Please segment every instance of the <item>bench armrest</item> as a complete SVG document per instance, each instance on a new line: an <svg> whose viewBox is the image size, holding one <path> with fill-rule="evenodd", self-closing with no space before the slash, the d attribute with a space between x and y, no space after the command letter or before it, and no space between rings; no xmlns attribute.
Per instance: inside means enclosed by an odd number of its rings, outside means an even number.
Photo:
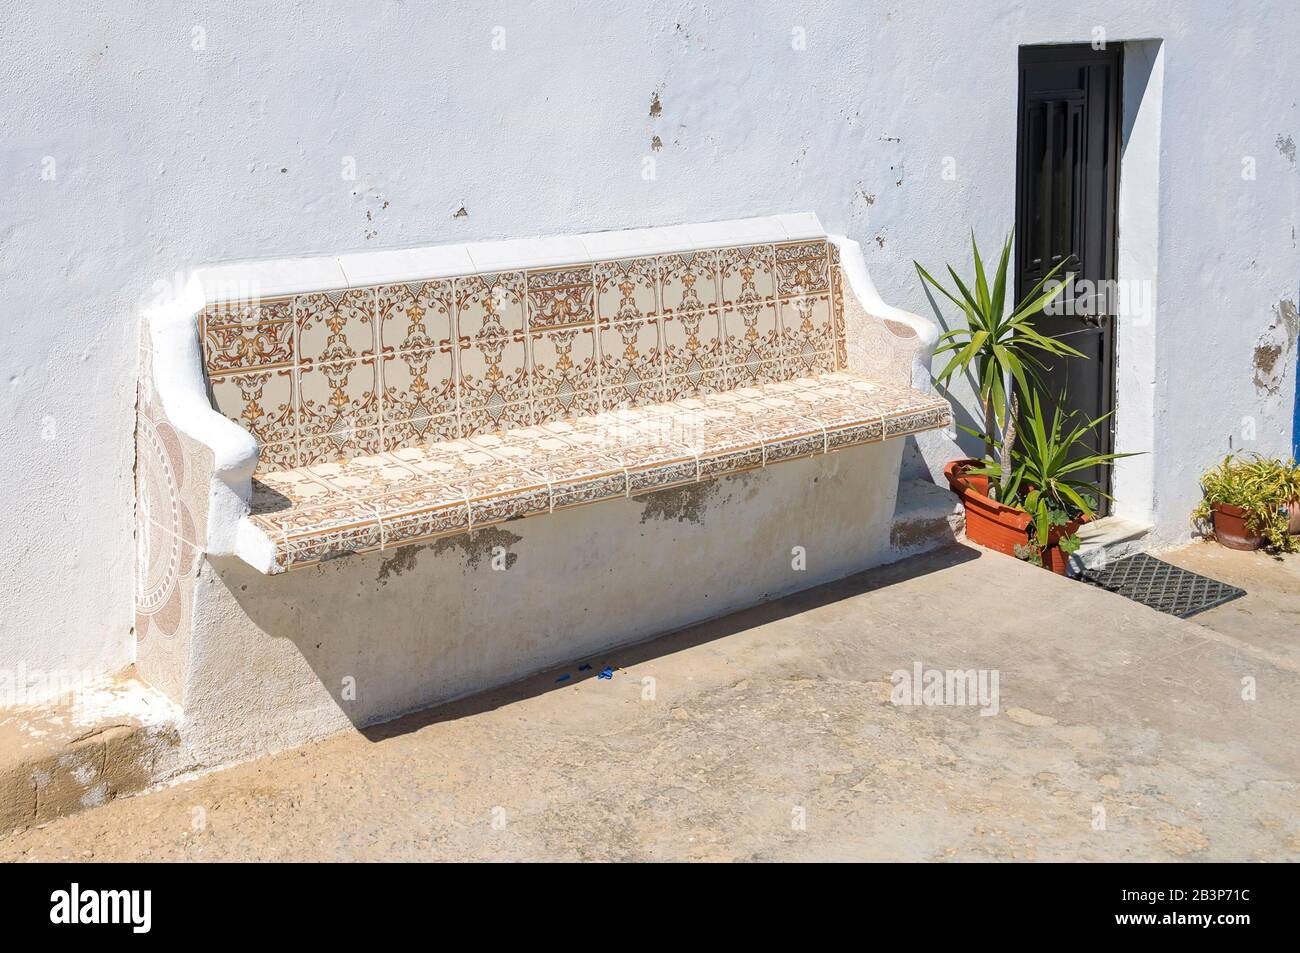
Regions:
<svg viewBox="0 0 1300 953"><path fill-rule="evenodd" d="M170 424L177 430L212 451L207 531L207 550L215 555L235 553L239 521L248 513L251 496L251 478L258 461L258 444L251 434L215 410L208 397L198 334L198 316L205 304L200 282L191 278L182 293L146 310L143 316L149 338L149 368L141 369L152 377L152 385Z"/></svg>
<svg viewBox="0 0 1300 953"><path fill-rule="evenodd" d="M887 304L880 296L868 272L859 243L840 235L829 235L829 240L839 249L840 265L843 281L843 307L850 368L927 392L932 391L931 364L941 331L937 322Z"/></svg>

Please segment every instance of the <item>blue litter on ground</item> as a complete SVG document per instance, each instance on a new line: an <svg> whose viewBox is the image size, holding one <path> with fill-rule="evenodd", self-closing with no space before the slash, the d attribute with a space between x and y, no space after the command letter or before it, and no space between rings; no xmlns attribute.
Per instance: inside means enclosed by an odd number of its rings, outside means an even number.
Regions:
<svg viewBox="0 0 1300 953"><path fill-rule="evenodd" d="M593 667L589 664L584 664L579 666L578 671L588 671Z"/></svg>
<svg viewBox="0 0 1300 953"><path fill-rule="evenodd" d="M554 680L558 683L566 681L571 677L569 673L565 673Z"/></svg>
<svg viewBox="0 0 1300 953"><path fill-rule="evenodd" d="M608 666L600 672L597 676L598 679L603 679L608 680L612 679L613 671L612 667Z"/></svg>

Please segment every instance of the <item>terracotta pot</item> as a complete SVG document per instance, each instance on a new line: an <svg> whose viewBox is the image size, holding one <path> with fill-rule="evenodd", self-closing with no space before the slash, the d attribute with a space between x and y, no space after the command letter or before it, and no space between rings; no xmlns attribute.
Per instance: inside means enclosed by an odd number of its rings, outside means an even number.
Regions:
<svg viewBox="0 0 1300 953"><path fill-rule="evenodd" d="M1290 535L1300 535L1300 499L1287 502L1287 508L1289 523L1289 531Z"/></svg>
<svg viewBox="0 0 1300 953"><path fill-rule="evenodd" d="M964 470L981 465L978 460L966 459L951 462L945 466L944 473L952 491L961 498L965 510L967 539L987 548L1015 557L1015 547L1028 544L1031 516L1022 510L1006 506L987 496L988 477L980 475L966 475ZM1049 544L1042 554L1044 567L1060 575L1066 575L1068 558L1056 545L1060 538L1075 533L1083 521L1077 520L1064 526L1054 527L1049 533Z"/></svg>
<svg viewBox="0 0 1300 953"><path fill-rule="evenodd" d="M1227 504L1215 503L1211 505L1213 526L1216 537L1220 544L1230 549L1247 551L1259 549L1263 543L1262 537L1248 530L1245 523L1246 511L1241 508Z"/></svg>

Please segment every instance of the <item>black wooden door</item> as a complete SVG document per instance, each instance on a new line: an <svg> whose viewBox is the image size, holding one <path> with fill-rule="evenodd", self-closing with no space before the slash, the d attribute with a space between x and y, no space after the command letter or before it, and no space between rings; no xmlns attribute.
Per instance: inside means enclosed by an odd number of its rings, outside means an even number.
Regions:
<svg viewBox="0 0 1300 953"><path fill-rule="evenodd" d="M1119 47L1097 51L1087 44L1020 48L1015 276L1018 301L1054 266L1071 255L1075 283L1063 293L1055 315L1043 315L1036 323L1040 331L1069 343L1088 357L1049 358L1051 368L1045 379L1050 394L1066 393L1065 407L1091 419L1114 410L1114 297L1116 217L1119 154L1121 57ZM1095 449L1108 453L1113 447L1113 417L1096 429ZM1084 475L1109 492L1109 468Z"/></svg>

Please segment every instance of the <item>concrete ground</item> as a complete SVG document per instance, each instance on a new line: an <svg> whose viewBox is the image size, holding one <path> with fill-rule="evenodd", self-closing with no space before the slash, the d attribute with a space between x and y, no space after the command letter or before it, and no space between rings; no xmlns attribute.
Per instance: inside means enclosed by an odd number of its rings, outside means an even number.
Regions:
<svg viewBox="0 0 1300 953"><path fill-rule="evenodd" d="M3 860L516 860L1289 860L1300 859L1300 746L1295 729L1300 696L1298 560L1228 552L1203 543L1169 557L1250 588L1249 597L1185 622L998 555L953 547L741 613L503 690L95 808L0 840ZM997 671L996 714L968 705L894 705L891 673L921 668Z"/></svg>

